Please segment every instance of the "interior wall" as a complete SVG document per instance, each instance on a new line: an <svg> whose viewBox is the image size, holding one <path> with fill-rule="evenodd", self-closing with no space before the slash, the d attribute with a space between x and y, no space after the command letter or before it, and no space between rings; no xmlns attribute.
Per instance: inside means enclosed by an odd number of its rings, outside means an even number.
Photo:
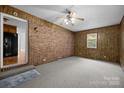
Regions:
<svg viewBox="0 0 124 93"><path fill-rule="evenodd" d="M121 42L120 55L120 61L123 71L124 69L124 16L121 22Z"/></svg>
<svg viewBox="0 0 124 93"><path fill-rule="evenodd" d="M120 25L116 25L114 26L105 27L94 29L89 30L85 31L82 31L75 33L75 55L78 56L89 58L101 60L103 60L115 62L119 62L119 44L120 38L119 40L120 36L119 37L120 33L119 35L120 31ZM89 34L90 33L96 33L98 34L97 49L93 49L87 48L87 34Z"/></svg>
<svg viewBox="0 0 124 93"><path fill-rule="evenodd" d="M70 56L74 55L74 36L73 32L69 31L68 30L51 23L48 22L37 17L22 11L18 9L14 8L10 6L0 6L0 12L6 13L12 15L16 14L14 12L18 13L17 14L17 17L22 18L28 20L29 29L28 34L29 32L29 64L33 64L36 65L50 62L59 58L67 57ZM36 28L38 29L33 29Z"/></svg>
<svg viewBox="0 0 124 93"><path fill-rule="evenodd" d="M73 55L78 56L95 59L102 60L110 61L115 62L119 62L120 60L119 49L120 43L120 25L111 26L107 27L99 28L85 31L75 32L75 33L63 28L56 25L48 22L37 17L22 11L12 7L8 6L0 6L0 12L3 12L12 15L14 15L14 11L18 13L17 17L19 17L28 20L29 26L29 63L32 64L36 65L50 62L60 58L71 56ZM86 46L86 35L89 33L95 33L93 32L98 33L98 48L96 49L87 49ZM121 58L121 62L123 60L122 56ZM36 29L34 31L34 28L38 28Z"/></svg>

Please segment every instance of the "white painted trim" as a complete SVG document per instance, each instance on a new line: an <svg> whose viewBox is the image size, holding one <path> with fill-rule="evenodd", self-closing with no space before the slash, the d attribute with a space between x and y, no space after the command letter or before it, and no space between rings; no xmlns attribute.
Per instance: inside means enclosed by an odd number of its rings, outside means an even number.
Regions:
<svg viewBox="0 0 124 93"><path fill-rule="evenodd" d="M0 16L1 14L0 19L0 34L1 32L0 37L0 51L1 49L0 62L1 62L0 65L1 69L3 66L3 15L1 13Z"/></svg>
<svg viewBox="0 0 124 93"><path fill-rule="evenodd" d="M0 67L1 69L1 65L2 61L1 59L2 57L1 56L2 54L1 49L2 51L1 46L1 20L2 22L1 18L2 20L1 16L2 17L0 13Z"/></svg>
<svg viewBox="0 0 124 93"><path fill-rule="evenodd" d="M27 22L27 20L16 17L11 15L0 12L0 14L2 14L4 16L12 18L20 21Z"/></svg>
<svg viewBox="0 0 124 93"><path fill-rule="evenodd" d="M28 21L14 16L3 13L0 12L0 53L1 51L0 56L0 68L12 67L26 64L28 63ZM20 64L16 63L18 64L7 65L3 66L3 19L4 15L5 17L9 17L23 22L27 23L27 28L26 32L27 30L26 35L27 36L26 39L27 39L25 44L26 50L26 56L25 61L27 61L23 64Z"/></svg>
<svg viewBox="0 0 124 93"><path fill-rule="evenodd" d="M29 26L27 21L27 28L26 32L27 30L26 35L26 43L25 41L26 45L25 43L26 51L25 49L26 53L26 59L25 57L26 61L26 65L28 62L28 37L29 39L28 34L29 34L28 31L29 31L28 28Z"/></svg>

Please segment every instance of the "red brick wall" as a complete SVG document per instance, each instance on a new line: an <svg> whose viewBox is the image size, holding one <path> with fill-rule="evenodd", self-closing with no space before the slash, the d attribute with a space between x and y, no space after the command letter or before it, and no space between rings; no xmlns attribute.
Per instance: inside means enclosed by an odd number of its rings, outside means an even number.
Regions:
<svg viewBox="0 0 124 93"><path fill-rule="evenodd" d="M18 14L17 18L18 17L28 20L29 24L29 64L33 64L36 65L51 62L54 60L58 60L56 59L66 57L73 55L74 53L74 36L73 32L70 31L54 24L48 22L44 20L32 15L18 9L14 8L10 6L0 6L0 12L3 12L8 14L13 15L14 12L17 12ZM38 27L37 32L33 29L36 27Z"/></svg>
<svg viewBox="0 0 124 93"><path fill-rule="evenodd" d="M115 62L119 61L119 35L120 27L119 25L115 26L101 28L85 31L74 33L63 28L48 22L44 20L32 15L25 12L9 6L0 6L0 12L3 12L8 14L13 15L14 11L18 13L18 17L25 19L29 21L29 63L32 64L36 65L46 63L51 62L54 60L56 60L61 57L67 57L73 55L91 58L96 59L112 61L116 61ZM98 39L98 50L87 49L86 46L86 34L89 33L93 33L91 32L96 32L99 34ZM38 27L37 32L34 29L34 27ZM74 49L74 39L75 41L75 50ZM75 52L75 54L74 55L74 50ZM42 61L45 60L47 61Z"/></svg>
<svg viewBox="0 0 124 93"><path fill-rule="evenodd" d="M48 26L44 24L43 25L39 25L38 28L38 32L36 32L32 29L38 24L29 23L29 62L32 64L41 64L50 62L59 58L67 57L73 55L74 51L74 40L73 33L55 25ZM43 61L43 59L46 59L46 61Z"/></svg>
<svg viewBox="0 0 124 93"><path fill-rule="evenodd" d="M124 71L124 16L121 23L121 42L120 55L120 59L121 65Z"/></svg>
<svg viewBox="0 0 124 93"><path fill-rule="evenodd" d="M78 56L89 58L101 60L103 60L115 62L119 62L120 58L119 60L119 48L120 44L119 46L120 42L119 44L120 40L120 25L114 25L116 26L112 26L99 28L83 31L82 31L75 33L75 55ZM97 33L98 37L97 42L97 49L91 49L87 48L87 34L89 34L90 33Z"/></svg>

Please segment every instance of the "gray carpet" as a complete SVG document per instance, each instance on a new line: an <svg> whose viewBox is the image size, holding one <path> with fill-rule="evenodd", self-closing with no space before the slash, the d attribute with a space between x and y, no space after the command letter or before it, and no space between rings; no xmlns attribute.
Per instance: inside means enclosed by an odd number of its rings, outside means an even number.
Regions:
<svg viewBox="0 0 124 93"><path fill-rule="evenodd" d="M31 80L39 75L40 75L40 73L34 69L32 70L31 70L18 74L4 79L0 80L0 88L9 88L16 87L16 86L21 84L22 83L27 82L25 81Z"/></svg>
<svg viewBox="0 0 124 93"><path fill-rule="evenodd" d="M50 63L42 65L37 66L36 69L41 73L39 77L36 78L26 82L16 87L38 87L45 88L43 87L52 88L75 88L92 87L94 88L99 87L124 87L124 73L121 69L119 65L109 63L109 62L102 61L98 61L84 58L76 57L70 57L62 59L61 59L57 61Z"/></svg>

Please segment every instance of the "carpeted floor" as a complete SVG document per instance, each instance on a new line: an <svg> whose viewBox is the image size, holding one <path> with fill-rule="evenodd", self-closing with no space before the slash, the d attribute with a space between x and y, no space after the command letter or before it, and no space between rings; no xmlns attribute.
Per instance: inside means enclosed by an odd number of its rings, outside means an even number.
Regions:
<svg viewBox="0 0 124 93"><path fill-rule="evenodd" d="M84 58L76 57L70 57L62 59L61 59L57 61L50 63L42 65L40 65L36 67L39 72L40 72L40 76L30 81L28 81L16 87L38 87L42 88L46 87L51 88L75 88L92 87L124 87L124 73L121 69L119 65L108 63L110 62L98 61Z"/></svg>
<svg viewBox="0 0 124 93"><path fill-rule="evenodd" d="M25 81L32 80L34 78L35 78L39 75L41 74L37 71L38 70L33 69L28 71L12 76L11 76L7 78L0 80L0 88L13 88L21 84L22 83L27 82Z"/></svg>

